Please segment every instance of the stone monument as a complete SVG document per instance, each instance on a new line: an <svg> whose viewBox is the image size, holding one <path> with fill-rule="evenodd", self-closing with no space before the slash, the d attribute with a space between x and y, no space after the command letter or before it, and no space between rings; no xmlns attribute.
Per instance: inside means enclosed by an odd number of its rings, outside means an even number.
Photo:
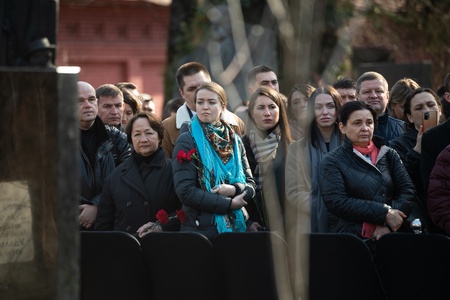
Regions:
<svg viewBox="0 0 450 300"><path fill-rule="evenodd" d="M0 101L1 105L0 116L0 222L0 299L79 299L79 258L77 212L78 175L76 150L78 149L77 102L77 84L79 68L55 68L55 49L58 0L0 0Z"/></svg>
<svg viewBox="0 0 450 300"><path fill-rule="evenodd" d="M78 174L76 149L78 149L77 102L77 84L79 68L9 67L0 67L0 127L2 132L0 136L0 299L78 299L79 289L79 261L77 212Z"/></svg>

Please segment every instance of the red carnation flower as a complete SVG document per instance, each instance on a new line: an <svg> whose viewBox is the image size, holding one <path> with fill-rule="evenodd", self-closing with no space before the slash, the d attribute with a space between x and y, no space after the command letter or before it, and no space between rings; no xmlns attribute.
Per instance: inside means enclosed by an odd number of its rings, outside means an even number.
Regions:
<svg viewBox="0 0 450 300"><path fill-rule="evenodd" d="M194 148L190 150L187 154L187 160L189 161L193 158L195 158L195 155L196 151Z"/></svg>
<svg viewBox="0 0 450 300"><path fill-rule="evenodd" d="M197 152L195 148L193 148L186 153L184 150L180 150L177 155L176 159L181 163L183 163L185 161L189 161L197 170L201 170L201 168L203 168L205 172L211 174L210 170L207 169L209 168L204 167L198 156L196 154ZM194 163L195 160L198 164ZM198 166L199 164L200 166L200 167Z"/></svg>
<svg viewBox="0 0 450 300"><path fill-rule="evenodd" d="M177 217L181 223L183 223L187 221L187 216L185 212L186 211L181 210L177 210L176 213Z"/></svg>
<svg viewBox="0 0 450 300"><path fill-rule="evenodd" d="M182 150L181 149L178 153L176 158L180 163L184 161L185 160L187 160L187 157L186 153Z"/></svg>
<svg viewBox="0 0 450 300"><path fill-rule="evenodd" d="M167 224L169 220L169 217L167 213L164 209L162 209L157 212L156 217L159 223L162 224Z"/></svg>

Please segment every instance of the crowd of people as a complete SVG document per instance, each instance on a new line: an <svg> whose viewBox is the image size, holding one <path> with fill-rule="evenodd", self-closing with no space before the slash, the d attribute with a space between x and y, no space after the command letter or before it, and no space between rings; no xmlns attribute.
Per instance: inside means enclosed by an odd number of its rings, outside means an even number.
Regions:
<svg viewBox="0 0 450 300"><path fill-rule="evenodd" d="M351 233L367 241L370 249L385 234L395 231L411 232L410 223L415 219L420 219L423 232L450 234L450 188L447 169L450 158L450 124L448 112L450 101L450 74L446 76L439 96L430 87L422 87L411 78L402 78L389 90L387 80L378 72L366 72L356 79L342 78L329 85L316 86L305 83L295 85L286 98L279 90L278 78L273 69L264 65L256 66L247 73L248 101L236 114L227 109L227 95L220 85L212 81L208 71L201 63L189 62L179 67L175 77L181 98L169 100L162 120L153 113L148 97L144 97L133 83L104 84L96 89L86 82L78 82L79 124L81 135L81 181L79 222L81 230L119 230L142 237L152 231L196 231L211 239L224 232L252 232L266 230L277 232L294 248L306 233ZM162 209L171 217L163 225L156 216ZM184 220L175 217L181 210L187 214Z"/></svg>

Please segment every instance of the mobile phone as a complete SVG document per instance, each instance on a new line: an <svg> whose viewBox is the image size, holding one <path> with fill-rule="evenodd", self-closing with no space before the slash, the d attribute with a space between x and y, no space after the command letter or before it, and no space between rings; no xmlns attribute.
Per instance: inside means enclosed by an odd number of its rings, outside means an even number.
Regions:
<svg viewBox="0 0 450 300"><path fill-rule="evenodd" d="M364 222L362 228L362 234L361 232L362 237L367 238L372 238L376 229L377 225L375 224Z"/></svg>
<svg viewBox="0 0 450 300"><path fill-rule="evenodd" d="M423 113L422 121L423 125L423 128L424 132L433 127L437 125L438 125L438 116L437 111L426 111L424 112Z"/></svg>

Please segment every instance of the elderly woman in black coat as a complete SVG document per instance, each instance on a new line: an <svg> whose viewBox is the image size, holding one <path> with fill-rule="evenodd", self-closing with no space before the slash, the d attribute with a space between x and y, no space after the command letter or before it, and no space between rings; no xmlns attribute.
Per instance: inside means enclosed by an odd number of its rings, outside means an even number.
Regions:
<svg viewBox="0 0 450 300"><path fill-rule="evenodd" d="M175 214L176 210L182 209L174 188L171 161L165 155L161 147L161 143L164 129L162 123L156 115L146 112L142 112L137 114L129 121L125 130L128 137L128 142L132 143L134 150L128 160L115 169L105 183L98 208L98 214L95 230L104 230L124 231L133 234L137 233L141 237L150 231L173 230L179 230L180 223L176 218L172 218L167 224L159 224L156 217L157 211L164 209L168 215Z"/></svg>
<svg viewBox="0 0 450 300"><path fill-rule="evenodd" d="M330 232L341 233L348 233L377 240L383 235L390 232L399 230L408 214L416 196L415 190L410 178L397 153L392 149L382 144L373 134L376 118L376 113L365 101L353 101L345 104L342 109L339 126L340 130L345 136L344 144L330 153L322 160L320 173L324 175L320 182L323 200L329 211L328 217Z"/></svg>

